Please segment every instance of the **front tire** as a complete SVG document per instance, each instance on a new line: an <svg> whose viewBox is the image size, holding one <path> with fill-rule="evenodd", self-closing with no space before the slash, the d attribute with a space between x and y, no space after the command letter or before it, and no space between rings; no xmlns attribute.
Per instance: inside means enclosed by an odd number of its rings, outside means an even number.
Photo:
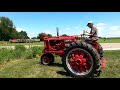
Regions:
<svg viewBox="0 0 120 90"><path fill-rule="evenodd" d="M53 55L48 53L49 54L43 54L41 57L41 64L46 65L52 65L54 62L54 56Z"/></svg>

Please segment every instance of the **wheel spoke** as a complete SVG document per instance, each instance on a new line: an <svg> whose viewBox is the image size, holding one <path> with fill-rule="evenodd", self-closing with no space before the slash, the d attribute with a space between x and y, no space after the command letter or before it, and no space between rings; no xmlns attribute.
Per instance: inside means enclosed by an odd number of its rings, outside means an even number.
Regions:
<svg viewBox="0 0 120 90"><path fill-rule="evenodd" d="M75 62L76 61L72 61L71 63L70 61L70 66L76 71L78 71L78 67Z"/></svg>
<svg viewBox="0 0 120 90"><path fill-rule="evenodd" d="M83 52L85 51L80 50L81 55L84 57L86 54L86 52Z"/></svg>
<svg viewBox="0 0 120 90"><path fill-rule="evenodd" d="M84 67L80 67L79 72L81 73L86 72L86 69Z"/></svg>
<svg viewBox="0 0 120 90"><path fill-rule="evenodd" d="M90 62L89 64L88 62L85 66L86 69L89 70L91 66Z"/></svg>
<svg viewBox="0 0 120 90"><path fill-rule="evenodd" d="M68 58L72 58L74 61L74 54L72 52L69 56L71 56Z"/></svg>

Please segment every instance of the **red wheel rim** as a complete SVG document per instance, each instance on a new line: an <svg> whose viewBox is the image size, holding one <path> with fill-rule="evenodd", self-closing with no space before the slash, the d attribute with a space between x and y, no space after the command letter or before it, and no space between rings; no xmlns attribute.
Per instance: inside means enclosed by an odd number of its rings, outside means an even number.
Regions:
<svg viewBox="0 0 120 90"><path fill-rule="evenodd" d="M49 62L49 61L48 57L44 56L43 58L43 62L44 64L48 64Z"/></svg>
<svg viewBox="0 0 120 90"><path fill-rule="evenodd" d="M76 48L74 49L73 49L67 54L66 61L67 66L69 70L75 74L80 75L85 75L89 73L92 69L93 65L93 60L90 54L88 54L90 53L85 50L80 48Z"/></svg>

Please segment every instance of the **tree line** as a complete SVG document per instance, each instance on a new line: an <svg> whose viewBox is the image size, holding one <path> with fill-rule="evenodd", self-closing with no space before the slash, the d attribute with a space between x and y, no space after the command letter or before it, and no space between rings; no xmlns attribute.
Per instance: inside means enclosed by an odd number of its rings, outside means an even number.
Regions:
<svg viewBox="0 0 120 90"><path fill-rule="evenodd" d="M12 20L11 20L7 17L0 17L0 41L8 41L10 39L29 39L29 37L27 35L26 31L22 31L18 32L16 29L15 25L14 25Z"/></svg>
<svg viewBox="0 0 120 90"><path fill-rule="evenodd" d="M27 34L27 32L22 30L19 32L17 30L12 20L11 20L7 17L2 16L1 18L0 16L0 41L9 41L11 39L30 39ZM43 33L39 33L38 36L31 38L32 39L41 39L39 40L43 41L42 34ZM52 35L51 34L47 34L46 33L47 37L52 37ZM68 36L65 34L61 35L64 36Z"/></svg>

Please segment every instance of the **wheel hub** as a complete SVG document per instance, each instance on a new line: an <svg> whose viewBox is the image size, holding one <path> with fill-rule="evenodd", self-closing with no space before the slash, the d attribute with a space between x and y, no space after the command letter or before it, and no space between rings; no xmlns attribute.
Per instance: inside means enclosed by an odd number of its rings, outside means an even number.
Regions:
<svg viewBox="0 0 120 90"><path fill-rule="evenodd" d="M74 60L76 65L83 66L85 65L86 59L84 59L82 55L78 56L79 55L75 55L75 59Z"/></svg>
<svg viewBox="0 0 120 90"><path fill-rule="evenodd" d="M46 57L44 57L44 62L47 63L48 63L48 58Z"/></svg>
<svg viewBox="0 0 120 90"><path fill-rule="evenodd" d="M76 63L80 64L81 62L81 60L77 60Z"/></svg>

